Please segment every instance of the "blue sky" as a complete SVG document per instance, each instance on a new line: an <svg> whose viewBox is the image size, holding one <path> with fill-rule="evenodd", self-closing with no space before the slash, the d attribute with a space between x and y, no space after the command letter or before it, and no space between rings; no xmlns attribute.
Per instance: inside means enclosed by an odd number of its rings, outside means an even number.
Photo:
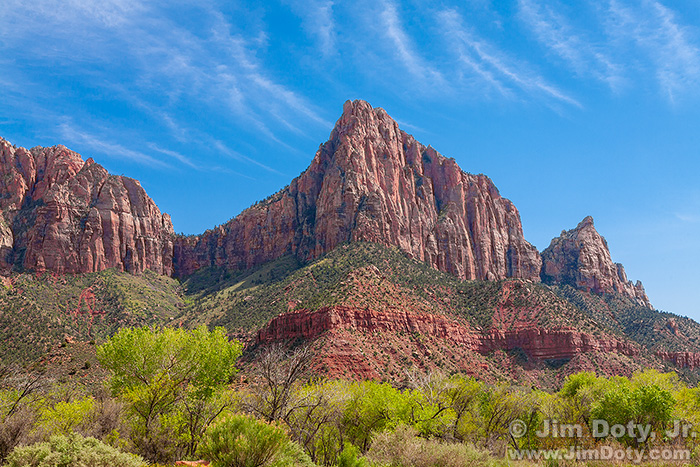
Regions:
<svg viewBox="0 0 700 467"><path fill-rule="evenodd" d="M541 250L564 229L572 228L587 215L593 215L598 229L607 239L614 259L625 264L629 278L642 280L653 303L659 308L700 319L698 228L700 224L700 7L695 0L613 0L566 2L537 0L436 2L289 0L264 2L142 2L134 0L4 0L0 5L0 135L21 146L64 144L116 173L138 178L163 211L170 213L177 232L197 233L229 219L251 204L280 189L308 166L319 144L326 140L345 100L361 98L383 108L420 141L457 160L465 171L488 174L520 210L526 238Z"/></svg>

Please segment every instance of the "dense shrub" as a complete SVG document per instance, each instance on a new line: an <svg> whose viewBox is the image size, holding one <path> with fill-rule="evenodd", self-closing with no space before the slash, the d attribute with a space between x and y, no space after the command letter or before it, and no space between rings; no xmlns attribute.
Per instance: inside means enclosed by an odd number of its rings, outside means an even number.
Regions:
<svg viewBox="0 0 700 467"><path fill-rule="evenodd" d="M69 466L102 467L140 467L146 465L140 457L133 454L124 453L93 438L86 438L74 433L68 436L55 435L47 442L42 442L31 445L16 448L8 457L6 467L65 467Z"/></svg>
<svg viewBox="0 0 700 467"><path fill-rule="evenodd" d="M40 412L39 427L49 433L55 435L62 435L67 436L76 431L85 431L91 424L95 406L95 401L93 397L84 397L86 398L75 399L71 401L59 401L54 404L43 407Z"/></svg>
<svg viewBox="0 0 700 467"><path fill-rule="evenodd" d="M367 454L367 458L372 462L382 465L389 465L395 467L468 467L489 466L490 458L487 452L478 450L469 444L457 443L447 443L418 437L415 429L405 425L399 425L395 431L378 434L375 438L370 449Z"/></svg>
<svg viewBox="0 0 700 467"><path fill-rule="evenodd" d="M263 466L286 467L313 465L301 448L290 440L288 434L278 424L261 421L242 415L232 415L220 421L206 432L204 440L200 446L199 452L202 457L212 462L214 467L259 467Z"/></svg>
<svg viewBox="0 0 700 467"><path fill-rule="evenodd" d="M339 455L337 461L337 467L369 467L370 464L367 459L361 457L359 448L350 444L346 444L344 449Z"/></svg>

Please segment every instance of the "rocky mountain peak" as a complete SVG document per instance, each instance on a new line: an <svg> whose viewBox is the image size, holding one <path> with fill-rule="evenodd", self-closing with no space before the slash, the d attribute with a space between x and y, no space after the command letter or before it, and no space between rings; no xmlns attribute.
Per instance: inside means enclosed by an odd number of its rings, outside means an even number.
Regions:
<svg viewBox="0 0 700 467"><path fill-rule="evenodd" d="M541 277L543 282L551 284L567 284L577 288L599 294L612 293L616 292L631 299L640 304L651 308L650 302L640 281L634 284L628 280L623 266L612 261L607 242L596 230L592 216L587 216L573 230L563 231L561 235L553 240L548 248L542 252L542 258L543 264Z"/></svg>
<svg viewBox="0 0 700 467"><path fill-rule="evenodd" d="M543 252L544 264L537 250L524 239L519 213L511 201L502 197L489 177L465 173L456 163L402 130L386 111L361 100L347 101L327 141L320 146L308 169L278 193L248 209L234 219L199 236L174 237L169 216L161 213L136 180L110 175L104 168L61 145L28 150L0 140L0 271L12 268L63 273L88 272L113 267L137 273L147 268L163 274L185 276L210 265L240 271L290 254L304 261L315 259L344 243L362 241L397 247L409 256L463 279L495 280L509 277L570 285L597 293L619 292L649 307L649 301L640 282L630 283L622 266L612 262L606 240L596 232L592 216L585 217L574 230L565 231Z"/></svg>
<svg viewBox="0 0 700 467"><path fill-rule="evenodd" d="M398 126L394 120L381 108L373 108L368 102L361 100L355 100L353 101L347 100L344 105L342 114L336 123L329 139L330 141L342 139L342 137L358 131L366 134L378 129L382 126L390 126L395 127L398 131Z"/></svg>
<svg viewBox="0 0 700 467"><path fill-rule="evenodd" d="M575 230L580 230L589 227L595 228L594 225L594 221L593 217L589 215L584 218L577 226Z"/></svg>
<svg viewBox="0 0 700 467"><path fill-rule="evenodd" d="M511 277L538 280L541 262L537 250L524 239L518 211L510 201L502 197L488 177L464 173L453 159L446 158L399 129L398 124L382 109L373 107L364 100L347 101L328 141L320 146L310 167L286 189L270 198L268 202L246 211L225 225L221 231L210 231L199 237L176 240L175 263L177 273L187 275L204 266L217 266L238 269L253 266L291 253L304 260L314 259L347 241L366 241L398 247L412 257L465 279L497 279Z"/></svg>

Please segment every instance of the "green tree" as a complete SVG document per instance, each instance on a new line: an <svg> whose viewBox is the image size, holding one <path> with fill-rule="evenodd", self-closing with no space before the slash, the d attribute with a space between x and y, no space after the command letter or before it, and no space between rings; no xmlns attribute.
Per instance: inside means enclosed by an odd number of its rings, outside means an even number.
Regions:
<svg viewBox="0 0 700 467"><path fill-rule="evenodd" d="M619 424L624 425L630 422L643 425L649 424L655 432L663 431L665 426L671 419L675 402L673 395L670 390L660 387L653 378L649 378L649 374L642 374L639 378L631 380L623 377L614 377L609 379L605 385L600 399L593 404L591 411L592 418L605 420L611 425ZM633 445L637 445L639 440L625 436L621 440ZM662 380L660 384L665 384Z"/></svg>
<svg viewBox="0 0 700 467"><path fill-rule="evenodd" d="M311 457L314 462L321 463L328 465L335 463L337 455L342 448L343 427L342 422L350 394L349 388L351 383L344 381L326 381L321 383L309 384L297 389L292 397L296 402L294 410L290 411L284 422L289 426L291 438L301 445Z"/></svg>
<svg viewBox="0 0 700 467"><path fill-rule="evenodd" d="M126 328L121 330L104 344L98 347L97 352L101 364L113 373L110 382L113 392L123 398L130 412L132 423L132 438L139 451L150 461L159 462L169 461L176 455L191 455L195 452L201 435L207 427L225 407L226 402L220 402L216 408L205 403L216 399L236 371L234 365L242 350L242 345L237 341L230 341L221 327L211 331L203 326L193 330L170 328Z"/></svg>
<svg viewBox="0 0 700 467"><path fill-rule="evenodd" d="M606 381L600 397L593 405L591 409L591 418L606 421L612 426L618 424L625 425L634 419L635 411L631 383L626 377L615 377Z"/></svg>
<svg viewBox="0 0 700 467"><path fill-rule="evenodd" d="M532 448L537 439L533 434L535 429L539 424L539 412L537 408L537 397L532 393L504 384L500 384L490 388L486 388L480 395L479 405L480 423L482 430L484 447L493 448L498 440L509 442L516 450L523 447ZM517 438L511 433L510 427L518 419L526 425L525 437Z"/></svg>
<svg viewBox="0 0 700 467"><path fill-rule="evenodd" d="M85 397L69 401L59 401L40 410L39 427L45 430L50 434L67 436L80 427L84 427L89 422L95 407L95 401L93 397Z"/></svg>
<svg viewBox="0 0 700 467"><path fill-rule="evenodd" d="M452 437L462 441L469 439L476 441L481 425L478 419L478 407L479 399L483 391L483 384L470 377L466 377L459 375L451 377L447 392L447 396L450 406L455 414L455 420L452 432Z"/></svg>
<svg viewBox="0 0 700 467"><path fill-rule="evenodd" d="M448 432L453 432L457 422L457 416L454 407L455 385L442 374L433 372L425 373L413 371L407 373L409 384L412 390L403 392L411 407L409 422L411 426L417 429L420 435L426 437L437 437L446 436Z"/></svg>
<svg viewBox="0 0 700 467"><path fill-rule="evenodd" d="M351 389L352 393L346 407L343 422L346 440L365 452L369 449L372 438L375 433L394 428L401 423L409 423L411 412L411 407L407 397L399 390L386 383L378 383L371 381L364 381L353 385Z"/></svg>

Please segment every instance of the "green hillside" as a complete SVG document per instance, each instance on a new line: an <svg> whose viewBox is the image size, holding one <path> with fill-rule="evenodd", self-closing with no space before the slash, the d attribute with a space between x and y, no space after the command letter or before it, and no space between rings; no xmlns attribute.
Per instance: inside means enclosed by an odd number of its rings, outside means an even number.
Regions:
<svg viewBox="0 0 700 467"><path fill-rule="evenodd" d="M46 274L37 276L28 274L15 275L0 288L0 357L4 363L32 361L42 356L66 339L83 341L98 340L108 337L122 327L170 323L184 309L186 301L180 285L176 280L147 271L138 276L112 270L106 270L98 273L57 276Z"/></svg>
<svg viewBox="0 0 700 467"><path fill-rule="evenodd" d="M411 259L399 249L359 242L340 246L330 253L308 264L302 264L294 256L288 256L247 271L234 272L211 268L199 271L182 282L149 272L137 276L112 270L73 276L15 274L0 290L0 357L5 362L31 362L49 354L66 341L99 342L125 326L158 325L196 326L200 324L225 327L231 335L248 341L274 317L292 310L316 310L328 306L342 305L361 310L385 311L398 310L444 315L477 332L506 331L525 328L554 329L569 328L596 336L637 342L650 351L634 358L622 357L622 364L611 357L578 357L569 364L565 361L548 363L565 372L582 368L628 368L634 372L636 366L665 366L654 355L657 350L700 352L700 325L691 320L644 308L618 296L600 296L576 290L568 286L555 287L522 280L464 281ZM517 349L505 355L495 354L483 363L490 367L510 367L504 374L513 374L515 366L532 371L536 365ZM350 340L369 349L376 344L379 353L392 351L373 336L351 336ZM413 341L403 341L405 357L420 363L420 352L414 357ZM439 340L430 343L434 361L441 352ZM696 371L682 370L687 380L694 380ZM391 370L398 372L399 361ZM451 357L442 355L446 363Z"/></svg>
<svg viewBox="0 0 700 467"><path fill-rule="evenodd" d="M477 328L490 328L494 323L494 314L502 297L503 281L464 281L409 258L401 251L376 244L359 242L343 245L308 265L302 266L293 257L285 257L255 269L231 276L224 271L209 269L197 272L182 284L192 302L186 313L186 325L204 323L225 327L233 331L250 332L258 329L274 317L291 309L316 309L326 306L351 304L378 310L393 306L411 306L427 312L448 314L465 320ZM589 317L541 284L530 283L525 287L517 287L509 298L508 307L526 307L535 311L535 324L542 326L573 326L593 331L598 327ZM364 287L360 290L353 281L353 272L374 266L381 273L373 287ZM391 293L386 287L393 284Z"/></svg>

